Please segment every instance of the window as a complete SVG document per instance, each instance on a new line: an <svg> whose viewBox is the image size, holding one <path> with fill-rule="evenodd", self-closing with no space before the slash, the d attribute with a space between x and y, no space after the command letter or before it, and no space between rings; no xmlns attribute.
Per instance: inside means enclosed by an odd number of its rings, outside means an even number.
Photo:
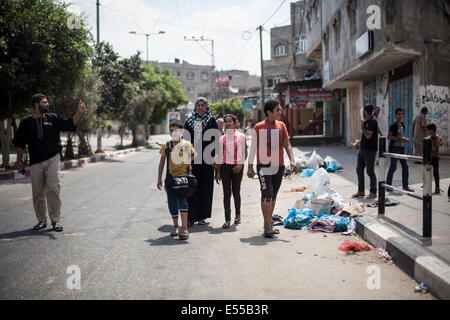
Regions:
<svg viewBox="0 0 450 320"><path fill-rule="evenodd" d="M208 74L204 72L202 72L201 77L202 80L208 80Z"/></svg>
<svg viewBox="0 0 450 320"><path fill-rule="evenodd" d="M275 49L275 56L282 56L286 55L286 45L278 45Z"/></svg>
<svg viewBox="0 0 450 320"><path fill-rule="evenodd" d="M306 53L307 47L307 36L306 34L302 34L299 38L300 38L300 42L297 37L296 41L295 39L296 54L302 54Z"/></svg>
<svg viewBox="0 0 450 320"><path fill-rule="evenodd" d="M190 93L194 93L195 92L194 88L190 87L188 89L189 94Z"/></svg>
<svg viewBox="0 0 450 320"><path fill-rule="evenodd" d="M268 88L272 88L274 85L274 80L272 79L267 79L267 84L268 82L267 86Z"/></svg>
<svg viewBox="0 0 450 320"><path fill-rule="evenodd" d="M181 77L181 72L180 71L176 71L176 77Z"/></svg>
<svg viewBox="0 0 450 320"><path fill-rule="evenodd" d="M304 21L304 12L303 5L302 3L299 9L299 21L302 22Z"/></svg>
<svg viewBox="0 0 450 320"><path fill-rule="evenodd" d="M195 76L193 72L187 72L187 79L195 79Z"/></svg>

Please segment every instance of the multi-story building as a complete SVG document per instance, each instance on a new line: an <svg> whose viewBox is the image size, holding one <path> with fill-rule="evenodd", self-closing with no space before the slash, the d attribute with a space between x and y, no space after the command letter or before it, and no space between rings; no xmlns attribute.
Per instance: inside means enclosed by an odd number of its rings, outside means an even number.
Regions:
<svg viewBox="0 0 450 320"><path fill-rule="evenodd" d="M272 28L270 31L271 53L271 59L264 62L265 87L270 91L274 89L277 84L281 82L309 79L313 78L317 70L318 66L314 61L306 58L307 38L304 10L306 1L302 0L291 4L291 14L290 25Z"/></svg>
<svg viewBox="0 0 450 320"><path fill-rule="evenodd" d="M306 20L308 40L306 56L321 63L323 84L324 88L339 88L347 90L343 102L346 118L344 132L346 145L360 136L361 107L369 103L381 107L379 125L384 135L387 135L388 125L394 121L395 108L403 108L405 112L406 135L411 138L412 121L422 107L429 107L428 122L435 123L444 142L441 152L450 152L448 117L450 102L450 16L448 4L444 1L436 0L306 0ZM413 152L413 143L407 143L407 152Z"/></svg>
<svg viewBox="0 0 450 320"><path fill-rule="evenodd" d="M180 63L179 59L175 59L175 63L163 62L151 62L154 64L159 66L163 69L170 70L173 77L182 83L183 89L187 96L189 101L188 106L192 108L197 97L202 96L211 101L213 100L213 89L215 85L215 75L211 66L191 64L184 60Z"/></svg>

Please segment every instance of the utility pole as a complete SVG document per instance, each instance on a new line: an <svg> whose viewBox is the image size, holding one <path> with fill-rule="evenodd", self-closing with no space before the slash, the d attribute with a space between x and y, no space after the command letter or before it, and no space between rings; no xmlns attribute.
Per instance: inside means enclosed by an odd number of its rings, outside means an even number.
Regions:
<svg viewBox="0 0 450 320"><path fill-rule="evenodd" d="M263 28L261 25L258 27L260 34L260 51L261 69L261 110L264 110L265 96L265 92L264 87L265 83L264 79L264 75L263 56L263 52L262 33Z"/></svg>
<svg viewBox="0 0 450 320"><path fill-rule="evenodd" d="M99 8L100 4L99 0L97 0L96 4L97 8L97 45L100 41L99 25Z"/></svg>
<svg viewBox="0 0 450 320"><path fill-rule="evenodd" d="M101 153L103 152L102 147L102 129L100 128L101 124L99 122L99 126L97 129L97 148L96 153ZM96 5L97 11L96 10L97 16L97 46L100 42L99 17L99 11L100 1L98 0L96 1Z"/></svg>
<svg viewBox="0 0 450 320"><path fill-rule="evenodd" d="M149 49L148 50L149 41L149 37L150 35L154 35L165 34L165 31L160 31L157 33L138 33L135 31L129 31L130 34L139 35L145 35L146 37L146 63L149 64L149 59L148 55Z"/></svg>
<svg viewBox="0 0 450 320"><path fill-rule="evenodd" d="M199 38L195 38L194 36L191 38L187 38L185 35L184 40L187 41L196 41L197 43L201 41L210 41L211 43L211 53L206 50L205 50L207 53L211 55L212 61L211 81L211 85L212 101L214 104L216 101L215 82L215 68L214 49L214 40L212 39L206 39L202 36ZM202 45L201 47L204 49Z"/></svg>

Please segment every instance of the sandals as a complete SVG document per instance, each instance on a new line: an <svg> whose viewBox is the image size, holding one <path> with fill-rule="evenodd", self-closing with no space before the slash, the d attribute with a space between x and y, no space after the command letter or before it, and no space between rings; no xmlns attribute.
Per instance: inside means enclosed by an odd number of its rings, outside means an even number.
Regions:
<svg viewBox="0 0 450 320"><path fill-rule="evenodd" d="M223 225L222 228L226 229L230 228L231 224L231 222L230 221L226 221Z"/></svg>
<svg viewBox="0 0 450 320"><path fill-rule="evenodd" d="M208 223L203 219L199 221L198 224L199 225L205 225Z"/></svg>
<svg viewBox="0 0 450 320"><path fill-rule="evenodd" d="M175 237L179 235L179 227L173 227L172 232L169 234L173 237Z"/></svg>
<svg viewBox="0 0 450 320"><path fill-rule="evenodd" d="M272 238L274 235L279 234L280 234L280 231L279 230L274 228L271 226L267 228L265 228L264 233L264 237L268 238Z"/></svg>
<svg viewBox="0 0 450 320"><path fill-rule="evenodd" d="M47 228L47 222L43 222L39 221L38 224L33 227L33 230L37 231L43 229Z"/></svg>
<svg viewBox="0 0 450 320"><path fill-rule="evenodd" d="M185 240L189 239L189 233L188 235L187 230L184 230L182 234L181 232L179 235L179 239L181 240Z"/></svg>
<svg viewBox="0 0 450 320"><path fill-rule="evenodd" d="M57 222L52 222L53 231L59 232L63 231L63 227Z"/></svg>
<svg viewBox="0 0 450 320"><path fill-rule="evenodd" d="M241 219L240 216L239 216L235 218L234 223L235 224L240 224L241 223Z"/></svg>

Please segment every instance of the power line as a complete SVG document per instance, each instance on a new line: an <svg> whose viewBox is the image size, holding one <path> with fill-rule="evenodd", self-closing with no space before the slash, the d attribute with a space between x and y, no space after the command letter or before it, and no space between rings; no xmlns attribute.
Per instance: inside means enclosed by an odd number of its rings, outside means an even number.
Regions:
<svg viewBox="0 0 450 320"><path fill-rule="evenodd" d="M273 13L261 26L264 26L278 11L283 5L286 1L287 0L283 0L281 4L279 6Z"/></svg>
<svg viewBox="0 0 450 320"><path fill-rule="evenodd" d="M178 27L190 29L205 30L220 32L227 32L240 33L246 30L229 30L221 29L209 28L197 27L185 25L177 24L165 21L160 21L161 24L164 24ZM103 5L101 6L112 11L126 15L136 17L140 19L146 20L154 22L156 20L134 14L129 12L127 12L110 7ZM91 0L85 0L92 3L95 3Z"/></svg>
<svg viewBox="0 0 450 320"><path fill-rule="evenodd" d="M255 33L254 31L250 39L249 39L250 41L253 37L253 42L249 41L237 51L237 53L226 63L223 66L224 69L231 64L232 65L231 61L234 64L236 62L236 58L238 57L240 53L245 52L243 56L240 56L240 60L244 59L248 54L250 51L250 50L254 45L256 43L257 37L254 37ZM245 46L248 45L248 47ZM245 49L246 51L243 50Z"/></svg>
<svg viewBox="0 0 450 320"><path fill-rule="evenodd" d="M294 61L298 46L300 45L300 39L302 32L304 21L305 12L306 6L306 0L304 0L303 5L302 14L300 24L300 28L299 33L297 37L298 39L297 44L296 44L294 49L292 58L290 63L286 72L286 76L288 79L289 72ZM294 28L294 25L293 26Z"/></svg>

